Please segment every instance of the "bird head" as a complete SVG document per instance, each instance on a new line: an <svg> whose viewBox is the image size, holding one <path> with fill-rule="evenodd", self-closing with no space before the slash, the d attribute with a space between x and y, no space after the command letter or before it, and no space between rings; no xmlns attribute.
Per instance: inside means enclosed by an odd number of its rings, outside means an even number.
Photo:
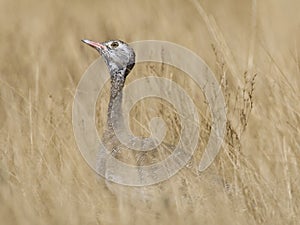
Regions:
<svg viewBox="0 0 300 225"><path fill-rule="evenodd" d="M83 40L81 41L96 49L104 59L107 66L111 75L111 76L116 74L124 76L124 78L126 77L134 66L135 64L135 55L134 51L129 45L122 41L118 40L112 40L104 42L101 43L88 40Z"/></svg>

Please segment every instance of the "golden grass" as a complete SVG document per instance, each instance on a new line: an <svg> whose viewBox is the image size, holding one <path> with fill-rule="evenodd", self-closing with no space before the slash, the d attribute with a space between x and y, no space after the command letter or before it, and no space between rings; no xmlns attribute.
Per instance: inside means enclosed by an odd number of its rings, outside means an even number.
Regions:
<svg viewBox="0 0 300 225"><path fill-rule="evenodd" d="M0 215L2 224L184 224L296 224L300 219L299 156L300 142L299 134L300 116L299 100L300 86L299 46L300 2L295 0L240 1L236 0L216 1L116 1L22 1L8 1L0 0L1 47L0 52L1 73L0 82ZM97 177L80 155L73 136L71 112L74 93L77 85L86 68L98 55L80 42L83 37L101 41L118 38L128 42L147 39L156 39L174 42L191 49L204 59L215 73L222 87L228 108L227 133L221 152L208 170L198 174L193 168L185 168L169 180L158 185L139 189L116 186ZM198 155L204 150L209 128L209 112L200 104L199 113L205 125L200 136ZM137 106L136 113L138 122L147 127L147 118L143 119ZM202 98L196 87L189 92L195 98ZM174 76L183 87L190 88L190 83ZM138 75L138 68L129 76L128 81ZM105 107L108 93L99 104ZM134 124L134 131L139 132L138 126Z"/></svg>

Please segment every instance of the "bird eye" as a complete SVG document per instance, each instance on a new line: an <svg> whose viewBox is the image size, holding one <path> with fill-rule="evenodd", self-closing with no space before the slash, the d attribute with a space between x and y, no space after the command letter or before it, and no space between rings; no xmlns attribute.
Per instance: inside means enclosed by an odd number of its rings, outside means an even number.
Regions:
<svg viewBox="0 0 300 225"><path fill-rule="evenodd" d="M119 46L119 43L117 42L112 42L111 45L111 47L115 48Z"/></svg>

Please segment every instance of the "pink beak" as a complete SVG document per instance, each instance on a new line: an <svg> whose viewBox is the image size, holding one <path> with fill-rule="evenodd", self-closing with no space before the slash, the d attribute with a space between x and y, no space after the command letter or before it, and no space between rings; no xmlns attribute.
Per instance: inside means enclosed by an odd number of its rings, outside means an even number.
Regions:
<svg viewBox="0 0 300 225"><path fill-rule="evenodd" d="M106 46L100 43L91 41L89 40L84 39L84 40L81 41L83 42L94 48L98 50L106 50Z"/></svg>

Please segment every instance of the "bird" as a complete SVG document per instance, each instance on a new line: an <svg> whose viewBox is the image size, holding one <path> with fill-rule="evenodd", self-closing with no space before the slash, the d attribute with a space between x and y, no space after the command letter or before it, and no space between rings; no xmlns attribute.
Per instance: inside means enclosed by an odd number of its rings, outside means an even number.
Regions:
<svg viewBox="0 0 300 225"><path fill-rule="evenodd" d="M124 85L127 77L135 66L135 53L132 47L123 41L119 40L111 40L103 42L95 42L87 39L83 39L82 42L92 47L102 56L109 71L111 82L110 96L107 114L107 126L104 131L102 141L105 146L115 158L122 159L125 161L131 161L130 164L142 165L155 163L165 158L174 151L175 147L167 143L162 142L158 148L148 152L132 151L128 155L128 151L122 151L127 148L127 146L123 146L115 134L114 128L117 126L124 126L124 123L122 115L122 98ZM199 180L198 174L189 169L183 171L177 176L165 184L168 188L164 187L164 185L160 183L154 186L140 187L132 187L129 189L125 186L116 184L105 179L106 186L121 202L125 199L135 205L144 205L146 210L151 210L152 206L144 203L151 202L154 204L159 204L160 200L165 198L167 196L172 196L169 192L182 193L182 196L186 196L184 206L187 207L191 207L191 203L193 199L189 194L190 193L188 185L194 183L201 187L201 180ZM144 138L140 139L135 137L129 137L133 143L141 140L143 146L151 148L154 144L151 139ZM119 154L125 152L125 157ZM169 201L173 201L171 197Z"/></svg>

